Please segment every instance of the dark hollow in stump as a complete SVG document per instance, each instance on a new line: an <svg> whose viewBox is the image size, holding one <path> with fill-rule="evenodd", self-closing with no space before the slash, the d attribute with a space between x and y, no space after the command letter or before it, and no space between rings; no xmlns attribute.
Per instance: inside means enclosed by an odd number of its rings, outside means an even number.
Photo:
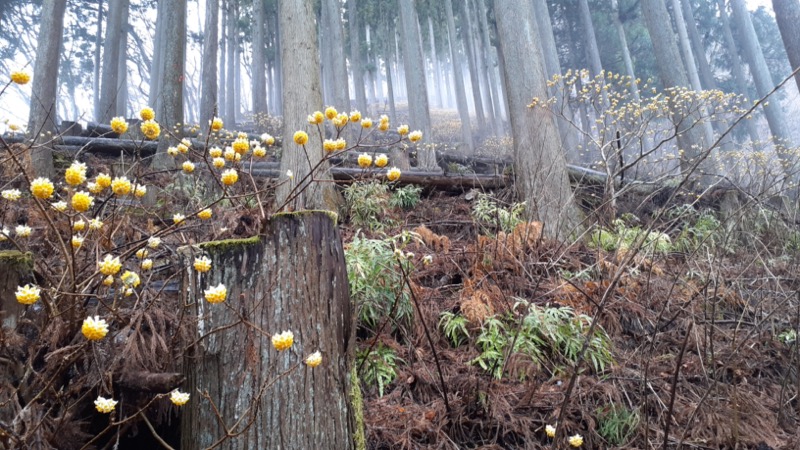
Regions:
<svg viewBox="0 0 800 450"><path fill-rule="evenodd" d="M185 361L187 383L184 389L193 396L182 412L181 449L204 449L224 439L220 449L352 449L352 430L349 418L348 388L349 357L352 335L352 316L344 253L334 213L306 211L274 216L267 225L263 235L248 239L211 242L182 250L188 269L184 278L185 303L196 313L197 325L195 336L199 341L188 351ZM285 330L294 332L294 344L290 350L278 353L272 345L270 336ZM204 289L223 283L229 292L225 303L211 304L203 298ZM194 257L205 254L212 260L212 270L199 274L191 267ZM309 368L302 361L318 349L324 360L317 368Z"/></svg>

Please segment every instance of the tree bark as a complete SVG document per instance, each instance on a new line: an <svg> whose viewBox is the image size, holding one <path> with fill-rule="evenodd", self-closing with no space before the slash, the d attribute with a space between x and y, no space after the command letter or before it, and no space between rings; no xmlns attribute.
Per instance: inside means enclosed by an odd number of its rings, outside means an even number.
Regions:
<svg viewBox="0 0 800 450"><path fill-rule="evenodd" d="M162 133L159 139L158 149L152 163L152 167L157 170L163 170L174 166L174 159L166 153L168 147L180 139L180 132L175 137L166 130L184 122L183 97L185 70L186 23L187 5L185 0L160 0L163 5L164 42L155 44L164 47L163 54L164 65L161 71L161 77L157 82L161 87L156 118L162 127Z"/></svg>
<svg viewBox="0 0 800 450"><path fill-rule="evenodd" d="M390 116L391 120L396 120L397 116L396 110L394 82L396 78L393 76L395 64L396 31L395 29L394 20L387 17L385 20L385 28L387 39L384 40L385 44L385 49L387 69L386 71L387 87L387 92Z"/></svg>
<svg viewBox="0 0 800 450"><path fill-rule="evenodd" d="M186 359L187 388L195 398L186 405L182 415L182 448L188 450L206 448L221 440L220 449L349 449L353 447L348 396L348 382L353 340L353 318L342 242L334 218L322 211L276 215L267 222L263 235L246 240L211 242L184 251L188 268L184 281L185 303L193 305L198 319L197 342ZM278 353L271 345L270 335L290 330L295 335L292 350ZM226 304L211 304L202 299L204 289L221 283L228 288ZM214 269L206 275L191 269L194 257L199 251L209 256ZM323 363L314 369L303 364L304 358L316 351L321 351ZM228 438L226 429L242 434Z"/></svg>
<svg viewBox="0 0 800 450"><path fill-rule="evenodd" d="M759 96L763 98L772 90L775 85L768 70L765 59L751 20L749 12L743 0L730 0L734 18L736 22L744 55L748 63ZM763 108L771 133L777 144L786 147L792 147L792 140L784 120L784 116L778 98L771 98L765 103ZM780 149L778 153L785 168L790 168L793 164L790 156Z"/></svg>
<svg viewBox="0 0 800 450"><path fill-rule="evenodd" d="M471 25L467 8L467 1L458 3L462 3L459 11L459 15L461 24L461 35L463 43L465 56L467 61L471 87L473 103L475 110L476 122L479 134L479 136L483 136L486 128L486 121L481 94L480 84L472 36ZM454 64L460 64L459 60L454 60Z"/></svg>
<svg viewBox="0 0 800 450"><path fill-rule="evenodd" d="M166 46L165 37L166 32L164 22L165 13L164 11L166 2L160 1L157 4L156 28L153 49L153 58L150 72L148 104L156 111L160 110L159 106L161 85L159 84L165 63L164 58L164 50Z"/></svg>
<svg viewBox="0 0 800 450"><path fill-rule="evenodd" d="M46 143L51 141L57 134L57 125L56 109L57 101L59 57L62 45L66 0L44 0L42 7L32 86L32 96L27 130L33 137L31 153L33 176L52 178L54 173L52 150Z"/></svg>
<svg viewBox="0 0 800 450"><path fill-rule="evenodd" d="M349 111L350 107L349 85L344 50L344 41L341 21L340 0L322 0L322 39L330 54L330 67L323 67L323 70L330 70L331 76L325 78L333 84L324 88L329 89L331 94L330 100L335 107L344 111Z"/></svg>
<svg viewBox="0 0 800 450"><path fill-rule="evenodd" d="M358 19L358 0L348 0L348 16L350 40L350 55L351 69L353 76L353 84L357 108L366 116L369 114L365 89L364 66L361 52L360 31L360 23Z"/></svg>
<svg viewBox="0 0 800 450"><path fill-rule="evenodd" d="M209 121L215 116L217 108L218 87L217 76L217 65L219 32L219 0L206 0L206 13L204 31L204 40L202 60L203 64L201 75L201 94L200 117L199 117L201 128L205 134L208 130Z"/></svg>
<svg viewBox="0 0 800 450"><path fill-rule="evenodd" d="M432 64L433 77L435 93L434 97L437 101L436 106L438 108L443 108L443 103L439 73L439 62L437 57L434 30L432 17L429 14L427 18L430 52L430 56Z"/></svg>
<svg viewBox="0 0 800 450"><path fill-rule="evenodd" d="M500 95L498 89L498 84L496 68L496 57L490 44L489 31L486 15L487 15L486 8L484 0L476 0L478 21L484 55L485 72L488 78L487 82L492 103L493 117L495 127L495 132L498 136L503 134L503 107L500 100Z"/></svg>
<svg viewBox="0 0 800 450"><path fill-rule="evenodd" d="M266 74L266 42L265 38L266 30L266 13L264 0L254 0L253 5L254 24L252 48L253 53L252 60L252 96L253 114L267 114Z"/></svg>
<svg viewBox="0 0 800 450"><path fill-rule="evenodd" d="M94 120L100 120L100 88L101 84L100 82L102 59L101 61L102 49L102 42L103 36L102 32L103 28L102 24L103 20L103 6L104 0L97 0L97 22L95 36L94 70L93 80L94 114Z"/></svg>
<svg viewBox="0 0 800 450"><path fill-rule="evenodd" d="M284 121L284 146L281 159L282 183L276 190L276 201L279 206L288 201L293 209L322 209L335 210L338 200L335 190L329 183L309 183L303 186L296 185L323 159L322 143L317 132L308 132L309 138L304 150L292 142L295 131L307 129L307 115L322 108L322 97L319 60L316 35L316 26L310 18L314 16L311 0L296 0L279 3L279 24L281 35L282 81ZM329 179L329 166L327 162L322 162L314 178ZM295 177L291 181L285 174L289 169Z"/></svg>
<svg viewBox="0 0 800 450"><path fill-rule="evenodd" d="M228 96L226 91L227 87L226 67L227 63L227 47L228 25L228 4L230 0L219 0L222 14L220 28L221 26L221 35L219 41L219 81L217 117L226 117Z"/></svg>
<svg viewBox="0 0 800 450"><path fill-rule="evenodd" d="M100 99L100 122L108 122L117 114L117 100L118 102L120 45L123 32L123 11L127 6L127 2L123 0L110 0L106 35L103 48L103 60Z"/></svg>
<svg viewBox="0 0 800 450"><path fill-rule="evenodd" d="M800 65L800 0L773 0L772 3L776 21L780 31L782 38L792 69L796 70ZM800 73L796 73L795 78L798 89L800 89Z"/></svg>
<svg viewBox="0 0 800 450"><path fill-rule="evenodd" d="M463 152L471 155L474 151L474 146L469 111L463 77L460 63L452 63L454 80L453 87L455 90L456 101L461 123L461 138L465 148L466 152ZM457 56L456 46L458 42L456 35L454 18L451 0L444 0L447 19L448 36L450 51L450 60L455 62L460 60Z"/></svg>
<svg viewBox="0 0 800 450"><path fill-rule="evenodd" d="M237 2L230 0L227 3L227 29L225 43L227 48L226 53L227 60L223 70L226 70L226 99L224 115L224 120L228 129L235 129L236 124L237 104L235 83L236 71L236 52L238 36L237 24L238 20Z"/></svg>
<svg viewBox="0 0 800 450"><path fill-rule="evenodd" d="M708 62L706 51L696 24L690 0L680 0L683 11L683 15L691 45L692 51L696 59L700 80L704 89L711 90L718 88L714 77Z"/></svg>
<svg viewBox="0 0 800 450"><path fill-rule="evenodd" d="M129 24L129 0L124 0L121 23L122 25L120 34L119 45L117 96L117 101L116 116L127 117L128 105L128 76L127 67L128 57L127 52Z"/></svg>
<svg viewBox="0 0 800 450"><path fill-rule="evenodd" d="M631 93L635 101L640 102L640 96L637 80L628 45L624 27L620 18L620 12L617 0L612 0L612 20L620 40L623 59L627 74L631 78L630 89Z"/></svg>
<svg viewBox="0 0 800 450"><path fill-rule="evenodd" d="M431 138L431 126L424 61L422 51L417 16L412 0L399 0L399 4L401 24L403 56L406 81L406 88L409 108L410 124L411 130L421 130L426 140ZM428 149L420 152L418 156L418 163L421 169L438 169L434 153Z"/></svg>
<svg viewBox="0 0 800 450"><path fill-rule="evenodd" d="M530 2L521 2L517 0L494 0L494 8L497 24L498 38L503 55L509 109L514 143L516 186L521 198L526 201L529 217L536 218L544 223L545 232L557 239L566 239L579 223L579 213L573 199L555 119L549 112L541 108L528 108L531 97L546 98L547 92L543 55L538 39L539 33L533 15Z"/></svg>

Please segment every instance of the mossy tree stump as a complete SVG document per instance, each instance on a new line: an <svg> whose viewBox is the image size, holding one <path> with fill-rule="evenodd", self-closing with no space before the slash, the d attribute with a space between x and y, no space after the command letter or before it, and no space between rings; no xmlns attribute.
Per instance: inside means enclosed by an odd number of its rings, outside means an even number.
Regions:
<svg viewBox="0 0 800 450"><path fill-rule="evenodd" d="M209 242L185 250L188 269L184 278L185 304L196 313L196 344L188 349L185 361L187 385L184 389L192 394L192 399L182 410L182 449L201 449L223 441L218 449L351 449L353 436L348 403L349 354L352 337L352 315L343 247L334 216L327 212L308 211L274 216L262 235L250 239ZM290 350L278 353L271 344L271 335L286 330L294 332L294 344ZM226 303L210 304L203 297L204 290L221 283L228 288ZM198 274L192 267L192 262L201 253L212 260L212 271ZM323 364L313 369L303 363L305 357L318 350L323 354Z"/></svg>
<svg viewBox="0 0 800 450"><path fill-rule="evenodd" d="M10 329L15 329L19 315L24 311L25 306L17 302L15 294L17 287L29 283L33 281L33 262L31 254L22 252L15 250L2 250L0 253L0 326Z"/></svg>

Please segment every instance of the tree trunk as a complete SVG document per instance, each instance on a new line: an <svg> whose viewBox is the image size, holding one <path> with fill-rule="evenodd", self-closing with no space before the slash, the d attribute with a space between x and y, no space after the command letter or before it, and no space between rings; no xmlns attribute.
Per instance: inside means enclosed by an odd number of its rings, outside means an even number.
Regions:
<svg viewBox="0 0 800 450"><path fill-rule="evenodd" d="M122 25L120 35L119 46L117 96L117 101L116 116L127 117L128 107L128 75L127 66L128 58L127 54L129 23L129 0L124 0L121 23Z"/></svg>
<svg viewBox="0 0 800 450"><path fill-rule="evenodd" d="M304 186L297 186L322 159L322 144L318 133L310 132L305 152L292 141L295 131L307 129L307 115L323 107L318 52L315 23L307 18L313 17L312 0L296 0L287 2L279 2L279 26L281 34L282 82L284 121L283 149L281 161L282 183L276 190L276 200L278 207L285 204L295 209L320 209L335 210L338 202L334 187L327 183L310 183L306 181ZM315 175L316 179L329 179L329 164L325 162L320 165ZM288 170L292 171L294 178L290 180L285 174Z"/></svg>
<svg viewBox="0 0 800 450"><path fill-rule="evenodd" d="M461 35L464 48L464 54L467 61L471 87L473 103L475 110L476 120L479 136L483 136L486 128L486 122L480 88L480 83L477 71L478 69L475 60L474 49L471 30L471 26L467 9L467 2L462 2L459 14L461 25ZM454 64L460 64L460 60L454 60Z"/></svg>
<svg viewBox="0 0 800 450"><path fill-rule="evenodd" d="M167 148L180 140L180 132L175 135L168 133L167 129L174 127L178 123L183 124L183 95L185 71L186 21L187 5L185 0L160 0L164 5L163 11L164 41L156 44L163 47L163 58L165 63L161 72L161 78L155 81L161 85L159 99L159 109L156 109L156 118L162 127L162 133L159 140L158 149L152 163L153 169L160 170L174 167L174 159L167 154Z"/></svg>
<svg viewBox="0 0 800 450"><path fill-rule="evenodd" d="M166 2L160 1L157 4L156 28L153 49L153 58L150 72L148 104L157 112L160 108L160 94L161 86L159 82L161 80L163 69L165 64L163 52L166 46L165 39L166 32L164 22Z"/></svg>
<svg viewBox="0 0 800 450"><path fill-rule="evenodd" d="M584 35L584 41L586 44L586 52L589 59L589 67L591 71L591 75L595 77L599 76L603 71L602 63L600 57L599 50L593 25L590 11L587 0L578 0L579 11L579 15Z"/></svg>
<svg viewBox="0 0 800 450"><path fill-rule="evenodd" d="M455 90L456 101L461 123L461 138L467 154L471 155L474 151L474 144L472 136L472 132L463 75L461 71L461 65L457 63L452 64L454 81L453 86ZM447 20L448 37L450 50L450 60L454 62L461 60L457 56L456 46L458 42L456 35L454 18L451 0L444 0Z"/></svg>
<svg viewBox="0 0 800 450"><path fill-rule="evenodd" d="M680 0L683 12L683 16L691 45L692 51L696 59L700 79L703 89L712 90L718 87L708 62L705 48L696 25L693 11L690 0Z"/></svg>
<svg viewBox="0 0 800 450"><path fill-rule="evenodd" d="M273 104L276 115L283 115L283 111L282 70L283 62L280 49L281 47L281 36L279 20L277 19L277 12L273 18L275 33L275 41L274 52L275 56L274 79L275 100Z"/></svg>
<svg viewBox="0 0 800 450"><path fill-rule="evenodd" d="M730 55L731 67L735 82L737 91L740 95L744 96L746 101L749 95L746 78L732 33L728 14L727 13L724 0L718 0L717 3L726 48ZM760 140L758 130L753 120L745 120L744 122L751 140L755 147Z"/></svg>
<svg viewBox="0 0 800 450"><path fill-rule="evenodd" d="M387 91L390 115L391 120L396 120L397 117L395 99L394 81L395 79L393 75L396 54L394 52L396 45L394 20L387 17L385 20L385 28L387 39L384 40L386 46L385 51L387 68L386 72L387 86Z"/></svg>
<svg viewBox="0 0 800 450"><path fill-rule="evenodd" d="M94 71L93 80L94 120L100 120L100 84L101 66L102 62L101 58L102 52L102 42L103 36L102 32L103 12L103 6L104 0L97 0L97 23L95 35Z"/></svg>
<svg viewBox="0 0 800 450"><path fill-rule="evenodd" d="M539 34L530 3L516 0L494 0L494 7L497 24L498 37L504 58L507 94L514 144L516 184L520 197L526 201L529 215L543 222L546 233L557 239L566 239L579 223L579 213L573 199L555 119L549 112L541 108L528 108L531 97L546 98L547 92L543 53L538 38Z"/></svg>
<svg viewBox="0 0 800 450"><path fill-rule="evenodd" d="M341 21L340 0L322 0L322 19L323 41L330 52L330 67L322 69L331 71L331 76L325 78L333 83L329 86L324 86L331 91L331 102L337 108L349 112L350 106L349 86L344 49L344 41Z"/></svg>
<svg viewBox="0 0 800 450"><path fill-rule="evenodd" d="M209 447L221 441L220 449L349 449L353 448L349 401L349 374L353 340L353 318L342 242L334 218L322 211L275 215L268 223L262 235L246 240L210 242L185 251L188 270L184 280L185 303L193 305L199 322L195 336L201 337L186 359L187 390L197 398L186 405L182 415L181 448L189 450ZM270 336L287 330L294 333L292 351L279 352L272 348ZM227 287L226 304L211 304L202 299L204 290L221 283ZM200 275L191 268L195 256L202 251L212 260L212 272ZM303 364L304 358L317 351L322 354L322 364L314 369ZM236 437L227 437L227 433L237 433Z"/></svg>
<svg viewBox="0 0 800 450"><path fill-rule="evenodd" d="M409 108L410 124L411 130L420 130L426 139L431 139L431 126L425 70L418 25L417 15L412 0L399 0L400 18L401 19L403 56L406 80L406 89ZM434 170L439 168L436 162L435 154L429 148L420 152L418 156L418 164L420 168Z"/></svg>
<svg viewBox="0 0 800 450"><path fill-rule="evenodd" d="M487 50L483 45L479 21L477 18L478 12L474 0L465 3L465 7L470 7L470 12L475 18L471 21L471 25L473 40L473 48L475 49L476 63L478 70L480 89L482 96L482 102L492 134L498 136L498 126L489 87L488 74L489 70L486 61L486 56Z"/></svg>
<svg viewBox="0 0 800 450"><path fill-rule="evenodd" d="M266 41L265 37L266 31L266 13L264 0L254 0L253 6L254 24L252 48L253 53L252 60L252 96L253 114L267 114L266 74Z"/></svg>
<svg viewBox="0 0 800 450"><path fill-rule="evenodd" d="M360 24L358 18L358 4L357 0L348 0L348 16L350 39L350 54L351 69L353 76L353 85L355 93L356 106L366 117L369 113L365 89L364 66L361 52L360 35Z"/></svg>
<svg viewBox="0 0 800 450"><path fill-rule="evenodd" d="M747 60L759 97L765 97L775 86L767 67L765 59L751 20L749 12L743 0L730 0L734 19L736 23L744 55ZM784 116L778 98L770 98L764 105L763 109L768 122L771 133L777 144L786 147L792 147L792 141L784 120ZM780 149L778 154L782 161L783 167L787 169L794 164L790 156Z"/></svg>
<svg viewBox="0 0 800 450"><path fill-rule="evenodd" d="M227 76L227 39L228 33L228 3L232 0L220 0L222 13L221 22L221 36L219 40L219 83L217 116L222 117L226 117L228 98L227 91Z"/></svg>
<svg viewBox="0 0 800 450"><path fill-rule="evenodd" d="M637 80L628 45L624 27L621 21L619 7L617 0L612 0L612 20L618 36L620 40L623 59L627 74L631 80L630 87L631 93L636 102L640 102L640 95L638 87Z"/></svg>
<svg viewBox="0 0 800 450"><path fill-rule="evenodd" d="M796 71L800 66L800 0L773 0L772 3L776 21L781 34L782 38L792 69ZM795 79L799 90L800 88L800 72L795 74Z"/></svg>
<svg viewBox="0 0 800 450"><path fill-rule="evenodd" d="M670 23L670 18L663 0L641 0L640 4L655 53L658 57L656 61L662 83L665 88L676 87L689 87L689 82L682 65L678 47ZM684 151L681 161L681 168L684 172L690 168L703 151L703 130L699 127L693 126L699 119L696 114L686 117L680 114L678 105L670 107L673 115L672 119L677 128L677 140L679 149Z"/></svg>
<svg viewBox="0 0 800 450"><path fill-rule="evenodd" d="M436 51L435 38L433 23L431 16L429 15L427 19L428 27L430 50L430 54L432 65L434 86L435 90L435 97L437 101L436 108L443 108L444 104L443 103L439 73L439 63Z"/></svg>
<svg viewBox="0 0 800 450"><path fill-rule="evenodd" d="M115 115L117 111L119 71L120 45L123 31L123 10L127 5L126 0L110 0L107 27L103 50L103 60L100 99L100 122L109 122Z"/></svg>
<svg viewBox="0 0 800 450"><path fill-rule="evenodd" d="M33 145L31 153L33 176L52 178L54 173L52 148L44 143L49 142L57 135L57 121L56 112L58 85L59 56L61 51L63 35L63 22L66 6L66 0L44 0L42 6L40 25L31 92L32 92L27 130L33 137Z"/></svg>
<svg viewBox="0 0 800 450"><path fill-rule="evenodd" d="M227 48L226 52L227 62L223 67L227 71L226 78L226 99L224 115L225 121L228 129L235 129L236 125L237 104L235 83L236 71L236 53L238 33L237 25L238 19L238 13L235 1L229 0L227 3L227 29L225 43Z"/></svg>
<svg viewBox="0 0 800 450"><path fill-rule="evenodd" d="M491 97L493 115L492 119L495 127L495 134L499 136L503 133L503 108L500 101L500 96L498 89L497 73L495 68L496 60L489 38L489 30L487 22L485 5L484 0L476 0L478 21L484 56L484 68L487 78L488 90Z"/></svg>
<svg viewBox="0 0 800 450"><path fill-rule="evenodd" d="M217 60L219 33L219 0L206 0L206 13L204 31L205 38L204 40L202 60L203 64L201 75L201 101L199 122L203 133L208 131L209 121L214 118L217 107L218 86L217 81Z"/></svg>

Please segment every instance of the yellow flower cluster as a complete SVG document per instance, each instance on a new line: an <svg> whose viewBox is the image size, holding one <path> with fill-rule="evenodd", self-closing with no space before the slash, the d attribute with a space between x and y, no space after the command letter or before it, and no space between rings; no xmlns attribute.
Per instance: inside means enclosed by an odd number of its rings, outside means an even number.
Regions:
<svg viewBox="0 0 800 450"><path fill-rule="evenodd" d="M74 193L71 202L72 208L79 212L84 212L88 210L93 204L94 198L88 193L84 191L81 191Z"/></svg>
<svg viewBox="0 0 800 450"><path fill-rule="evenodd" d="M160 124L151 119L144 121L140 126L141 131L146 138L152 140L156 139L161 133Z"/></svg>
<svg viewBox="0 0 800 450"><path fill-rule="evenodd" d="M15 235L21 238L25 238L29 237L32 233L32 229L30 226L24 225L17 225L19 226L15 227Z"/></svg>
<svg viewBox="0 0 800 450"><path fill-rule="evenodd" d="M416 142L422 139L422 132L418 130L411 132L408 137L410 142Z"/></svg>
<svg viewBox="0 0 800 450"><path fill-rule="evenodd" d="M331 121L337 128L341 128L345 126L348 122L349 121L349 117L346 113L341 113L334 117Z"/></svg>
<svg viewBox="0 0 800 450"><path fill-rule="evenodd" d="M86 179L86 165L75 160L65 172L65 180L69 185L76 186L82 184Z"/></svg>
<svg viewBox="0 0 800 450"><path fill-rule="evenodd" d="M128 124L124 117L115 117L111 119L110 124L112 131L120 135L125 133L128 128Z"/></svg>
<svg viewBox="0 0 800 450"><path fill-rule="evenodd" d="M370 129L372 127L373 123L372 119L366 118L364 118L361 122L361 124L362 128L366 129Z"/></svg>
<svg viewBox="0 0 800 450"><path fill-rule="evenodd" d="M199 272L208 272L212 266L212 262L207 256L203 256L199 258L195 258L193 265L194 269Z"/></svg>
<svg viewBox="0 0 800 450"><path fill-rule="evenodd" d="M322 124L325 118L325 117L321 111L315 111L315 112L307 117L307 122L308 120L309 124L316 125ZM335 111L333 115L335 118Z"/></svg>
<svg viewBox="0 0 800 450"><path fill-rule="evenodd" d="M356 110L350 113L350 121L353 122L358 122L360 121L362 117L360 111Z"/></svg>
<svg viewBox="0 0 800 450"><path fill-rule="evenodd" d="M14 201L18 200L21 196L21 192L17 189L8 189L1 192L0 191L0 196L1 196L5 199L10 201Z"/></svg>
<svg viewBox="0 0 800 450"><path fill-rule="evenodd" d="M235 152L241 155L246 154L249 150L250 146L248 141L245 136L245 138L238 138L232 143L232 147Z"/></svg>
<svg viewBox="0 0 800 450"><path fill-rule="evenodd" d="M305 360L305 364L310 367L312 368L316 367L320 365L322 361L322 357L321 352L317 351L308 356Z"/></svg>
<svg viewBox="0 0 800 450"><path fill-rule="evenodd" d="M116 195L121 196L125 196L130 193L132 188L132 184L128 178L123 176L114 178L110 185L112 192Z"/></svg>
<svg viewBox="0 0 800 450"><path fill-rule="evenodd" d="M201 220L207 220L211 218L213 214L212 208L211 210L209 207L198 212L197 215Z"/></svg>
<svg viewBox="0 0 800 450"><path fill-rule="evenodd" d="M139 275L137 273L130 271L125 271L120 278L122 282L126 287L135 288L139 286L141 282Z"/></svg>
<svg viewBox="0 0 800 450"><path fill-rule="evenodd" d="M408 134L409 132L409 126L404 124L398 127L397 132L402 136L404 136Z"/></svg>
<svg viewBox="0 0 800 450"><path fill-rule="evenodd" d="M371 155L364 153L363 153L359 155L358 160L358 165L363 168L365 168L370 167L372 163L372 159Z"/></svg>
<svg viewBox="0 0 800 450"><path fill-rule="evenodd" d="M392 182L396 181L400 178L401 174L401 171L395 167L389 169L386 174L388 181Z"/></svg>
<svg viewBox="0 0 800 450"><path fill-rule="evenodd" d="M229 186L235 184L238 180L238 172L234 169L229 169L222 172L221 176L221 180L223 184Z"/></svg>
<svg viewBox="0 0 800 450"><path fill-rule="evenodd" d="M329 106L325 111L325 116L328 120L332 120L337 117L338 113L338 112L335 107Z"/></svg>
<svg viewBox="0 0 800 450"><path fill-rule="evenodd" d="M153 109L149 107L146 107L141 110L139 114L140 118L144 121L149 121L154 119L155 117L155 113Z"/></svg>
<svg viewBox="0 0 800 450"><path fill-rule="evenodd" d="M323 143L323 147L326 152L331 152L343 150L345 149L347 144L345 139L339 138L334 140L332 139L326 139Z"/></svg>
<svg viewBox="0 0 800 450"><path fill-rule="evenodd" d="M179 390L173 390L170 395L170 401L177 406L183 406L189 401L190 397L189 393L182 392Z"/></svg>
<svg viewBox="0 0 800 450"><path fill-rule="evenodd" d="M303 131L298 131L294 133L293 138L294 142L299 145L305 145L308 141L309 138L307 133Z"/></svg>
<svg viewBox="0 0 800 450"><path fill-rule="evenodd" d="M182 169L184 173L191 174L195 169L195 164L190 161L184 161L182 164Z"/></svg>
<svg viewBox="0 0 800 450"><path fill-rule="evenodd" d="M216 146L209 149L209 155L213 158L217 158L222 156L223 152L221 148Z"/></svg>
<svg viewBox="0 0 800 450"><path fill-rule="evenodd" d="M78 236L76 235L71 238L71 245L74 249L78 249L82 246L84 241L84 237Z"/></svg>
<svg viewBox="0 0 800 450"><path fill-rule="evenodd" d="M173 222L175 225L179 225L183 222L185 221L185 215L178 213L177 213L173 215Z"/></svg>
<svg viewBox="0 0 800 450"><path fill-rule="evenodd" d="M288 349L293 345L293 341L294 337L292 331L285 331L278 334L273 335L271 339L273 347L278 351L284 351Z"/></svg>
<svg viewBox="0 0 800 450"><path fill-rule="evenodd" d="M583 443L583 438L580 434L576 434L570 437L569 436L568 442L571 446L577 448L577 447L581 447Z"/></svg>
<svg viewBox="0 0 800 450"><path fill-rule="evenodd" d="M120 271L122 267L122 264L119 257L113 257L110 255L106 255L103 260L99 263L98 270L101 274L106 275L114 275Z"/></svg>
<svg viewBox="0 0 800 450"><path fill-rule="evenodd" d="M269 134L265 133L261 135L261 139L263 143L269 146L273 145L275 142L275 138Z"/></svg>
<svg viewBox="0 0 800 450"><path fill-rule="evenodd" d="M136 251L135 256L139 259L143 259L147 257L149 253L147 249L145 248L141 248Z"/></svg>
<svg viewBox="0 0 800 450"><path fill-rule="evenodd" d="M224 284L220 284L215 287L210 287L204 291L204 296L206 300L210 303L214 304L224 302L226 299L227 294L227 290Z"/></svg>
<svg viewBox="0 0 800 450"><path fill-rule="evenodd" d="M556 433L556 428L552 425L547 424L545 428L545 432L548 437L551 438L555 437Z"/></svg>
<svg viewBox="0 0 800 450"><path fill-rule="evenodd" d="M97 411L101 413L107 414L113 412L118 402L110 398L105 398L101 396L98 396L94 403Z"/></svg>
<svg viewBox="0 0 800 450"><path fill-rule="evenodd" d="M24 85L30 82L31 76L29 73L22 71L13 71L10 77L11 81L19 85Z"/></svg>
<svg viewBox="0 0 800 450"><path fill-rule="evenodd" d="M109 174L101 173L97 175L95 179L95 183L102 189L109 188L112 184L112 180Z"/></svg>
<svg viewBox="0 0 800 450"><path fill-rule="evenodd" d="M218 132L224 127L222 119L215 117L214 117L212 121L210 123L210 127L213 132Z"/></svg>
<svg viewBox="0 0 800 450"><path fill-rule="evenodd" d="M40 288L34 285L28 284L24 286L18 286L15 294L16 300L20 303L24 305L30 305L34 303L40 299Z"/></svg>
<svg viewBox="0 0 800 450"><path fill-rule="evenodd" d="M88 339L93 341L102 339L106 336L109 330L108 327L108 323L104 319L100 319L98 315L93 317L89 316L83 322L81 329L82 334Z"/></svg>
<svg viewBox="0 0 800 450"><path fill-rule="evenodd" d="M384 154L379 154L375 159L375 165L380 168L381 168L385 167L388 163L388 156Z"/></svg>
<svg viewBox="0 0 800 450"><path fill-rule="evenodd" d="M379 126L378 127L380 131L387 131L389 127L389 117L386 115L382 115L380 118Z"/></svg>
<svg viewBox="0 0 800 450"><path fill-rule="evenodd" d="M140 266L143 271L147 271L152 269L153 265L153 260L148 258L144 259L143 259L140 265Z"/></svg>

